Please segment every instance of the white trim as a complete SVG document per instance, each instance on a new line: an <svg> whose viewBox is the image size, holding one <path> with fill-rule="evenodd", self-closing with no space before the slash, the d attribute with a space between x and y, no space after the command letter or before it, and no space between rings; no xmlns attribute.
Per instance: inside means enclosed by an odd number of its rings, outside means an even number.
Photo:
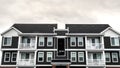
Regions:
<svg viewBox="0 0 120 68"><path fill-rule="evenodd" d="M78 62L85 62L84 61L84 52L83 52L78 52ZM80 61L79 58L80 57L82 57L83 59L83 61ZM81 55L80 53L81 53L83 54Z"/></svg>
<svg viewBox="0 0 120 68"><path fill-rule="evenodd" d="M106 67L120 67L120 65L106 65Z"/></svg>
<svg viewBox="0 0 120 68"><path fill-rule="evenodd" d="M66 35L83 35L81 36L86 35L99 35L99 36L104 34L96 33L66 33Z"/></svg>
<svg viewBox="0 0 120 68"><path fill-rule="evenodd" d="M76 65L72 64L69 66L87 66L85 65Z"/></svg>
<svg viewBox="0 0 120 68"><path fill-rule="evenodd" d="M87 49L65 49L65 51L85 51Z"/></svg>
<svg viewBox="0 0 120 68"><path fill-rule="evenodd" d="M109 30L111 27L109 27L107 28L101 32L100 33L102 34Z"/></svg>
<svg viewBox="0 0 120 68"><path fill-rule="evenodd" d="M40 35L39 39L38 43L39 41L38 46L40 47L44 47L45 46L44 41L45 43L45 37L41 37ZM42 44L44 45L40 45L40 42L44 43Z"/></svg>
<svg viewBox="0 0 120 68"><path fill-rule="evenodd" d="M3 37L3 46L11 46L12 44L12 37ZM5 42L5 38L10 38L10 44L5 45L4 42Z"/></svg>
<svg viewBox="0 0 120 68"><path fill-rule="evenodd" d="M53 36L58 34L56 33L22 33L18 35L24 35L28 36L29 35L31 36L36 35L34 36L38 35L42 36L45 35L49 35Z"/></svg>
<svg viewBox="0 0 120 68"><path fill-rule="evenodd" d="M38 56L37 61L40 62L44 62L44 52L39 52L38 51ZM43 60L41 61L39 61L39 57L42 57ZM39 55L39 53L43 54L41 55L43 56Z"/></svg>
<svg viewBox="0 0 120 68"><path fill-rule="evenodd" d="M19 33L23 33L22 32L18 30L18 29L14 27L11 27L5 31L1 33L2 36L6 33L12 29L13 29Z"/></svg>
<svg viewBox="0 0 120 68"><path fill-rule="evenodd" d="M76 41L76 37L70 37L70 46L72 47L76 47ZM72 41L73 43L74 41L75 45L72 45Z"/></svg>
<svg viewBox="0 0 120 68"><path fill-rule="evenodd" d="M42 64L40 65L41 64L36 64L36 66L53 66L51 64L49 65Z"/></svg>
<svg viewBox="0 0 120 68"><path fill-rule="evenodd" d="M78 43L78 47L83 47L84 45L83 37L76 37L78 38L77 43ZM79 45L79 42L82 42L82 45Z"/></svg>
<svg viewBox="0 0 120 68"><path fill-rule="evenodd" d="M110 37L110 42L111 46L116 46L120 46L120 45L119 39L120 41L119 37L114 37ZM115 44L115 39L117 38L117 40L119 43L118 45ZM112 45L112 38L114 38L114 44L116 45Z"/></svg>
<svg viewBox="0 0 120 68"><path fill-rule="evenodd" d="M5 52L4 56L4 62L10 62L10 52ZM6 54L9 54L9 61L7 61L5 60L6 58Z"/></svg>
<svg viewBox="0 0 120 68"><path fill-rule="evenodd" d="M119 62L118 61L118 57L118 53L117 52L113 52L112 54L112 62L115 63ZM113 56L116 56L114 55L113 54L116 54L117 56L115 57L114 57L115 59L116 57L117 61L114 61L113 57Z"/></svg>
<svg viewBox="0 0 120 68"><path fill-rule="evenodd" d="M53 47L53 37L47 37L47 47ZM51 45L48 45L49 42L51 42Z"/></svg>
<svg viewBox="0 0 120 68"><path fill-rule="evenodd" d="M106 52L105 55L105 61L108 62L106 63L111 62L111 58L110 53ZM109 58L109 61L106 61L106 56L107 53L109 57L108 56L107 58Z"/></svg>
<svg viewBox="0 0 120 68"><path fill-rule="evenodd" d="M12 52L11 62L15 62L17 61L17 56L17 52ZM13 61L13 56L13 54L16 54L16 57L15 56L14 58L16 58L16 60L16 61Z"/></svg>
<svg viewBox="0 0 120 68"><path fill-rule="evenodd" d="M53 52L48 52L47 51L47 56L46 60L48 63L49 61L50 63L53 58ZM50 61L48 59L49 56L51 59ZM48 55L48 54L52 54L50 55Z"/></svg>
<svg viewBox="0 0 120 68"><path fill-rule="evenodd" d="M70 52L70 58L71 62L76 62L77 60L77 53L75 52ZM72 60L72 57L76 58L75 59L75 61ZM76 55L71 55L74 53Z"/></svg>

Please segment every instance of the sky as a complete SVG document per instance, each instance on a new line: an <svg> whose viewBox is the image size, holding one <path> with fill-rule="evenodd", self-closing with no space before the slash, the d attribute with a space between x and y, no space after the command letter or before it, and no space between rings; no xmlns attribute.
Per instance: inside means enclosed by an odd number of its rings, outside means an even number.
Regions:
<svg viewBox="0 0 120 68"><path fill-rule="evenodd" d="M120 0L0 0L0 33L4 32L6 30L15 23L51 23L66 24L70 23L75 24L109 24L114 29L119 32L120 32L120 13ZM62 29L62 26L61 27Z"/></svg>

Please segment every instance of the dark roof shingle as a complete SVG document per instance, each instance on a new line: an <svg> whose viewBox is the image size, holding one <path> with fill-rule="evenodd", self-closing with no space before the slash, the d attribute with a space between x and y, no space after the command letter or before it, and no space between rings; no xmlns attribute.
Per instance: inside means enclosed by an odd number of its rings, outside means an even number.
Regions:
<svg viewBox="0 0 120 68"><path fill-rule="evenodd" d="M12 26L18 29L18 30L24 33L53 33L53 29L56 28L57 28L57 24L15 24Z"/></svg>
<svg viewBox="0 0 120 68"><path fill-rule="evenodd" d="M70 27L69 28L69 32L72 33L99 33L106 29L106 28L111 27L107 24L66 24L66 28Z"/></svg>

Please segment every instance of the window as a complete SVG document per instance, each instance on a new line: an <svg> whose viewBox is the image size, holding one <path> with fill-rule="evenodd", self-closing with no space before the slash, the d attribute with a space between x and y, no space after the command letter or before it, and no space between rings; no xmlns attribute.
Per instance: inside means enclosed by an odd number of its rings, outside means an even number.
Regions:
<svg viewBox="0 0 120 68"><path fill-rule="evenodd" d="M83 46L83 37L78 37L78 46Z"/></svg>
<svg viewBox="0 0 120 68"><path fill-rule="evenodd" d="M53 37L48 37L47 40L47 46L53 46L53 43L52 45L53 41Z"/></svg>
<svg viewBox="0 0 120 68"><path fill-rule="evenodd" d="M14 62L16 62L17 53L15 52L13 52L12 55L11 61Z"/></svg>
<svg viewBox="0 0 120 68"><path fill-rule="evenodd" d="M76 46L76 37L71 37L70 40L70 45L72 46Z"/></svg>
<svg viewBox="0 0 120 68"><path fill-rule="evenodd" d="M39 46L44 46L44 37L39 37Z"/></svg>
<svg viewBox="0 0 120 68"><path fill-rule="evenodd" d="M71 60L72 62L76 62L76 52L71 52Z"/></svg>
<svg viewBox="0 0 120 68"><path fill-rule="evenodd" d="M112 62L118 62L118 53L112 53Z"/></svg>
<svg viewBox="0 0 120 68"><path fill-rule="evenodd" d="M4 61L5 62L10 62L10 52L5 52Z"/></svg>
<svg viewBox="0 0 120 68"><path fill-rule="evenodd" d="M4 37L4 46L11 46L12 41L12 37Z"/></svg>
<svg viewBox="0 0 120 68"><path fill-rule="evenodd" d="M119 46L119 38L117 37L111 37L111 46Z"/></svg>
<svg viewBox="0 0 120 68"><path fill-rule="evenodd" d="M47 52L47 62L51 62L53 53L51 52Z"/></svg>
<svg viewBox="0 0 120 68"><path fill-rule="evenodd" d="M21 59L29 59L29 57L30 53L23 53L22 51L21 55Z"/></svg>
<svg viewBox="0 0 120 68"><path fill-rule="evenodd" d="M110 53L105 53L105 56L106 62L111 62Z"/></svg>
<svg viewBox="0 0 120 68"><path fill-rule="evenodd" d="M38 62L43 62L44 60L44 52L38 52Z"/></svg>
<svg viewBox="0 0 120 68"><path fill-rule="evenodd" d="M78 52L78 62L84 62L84 52Z"/></svg>

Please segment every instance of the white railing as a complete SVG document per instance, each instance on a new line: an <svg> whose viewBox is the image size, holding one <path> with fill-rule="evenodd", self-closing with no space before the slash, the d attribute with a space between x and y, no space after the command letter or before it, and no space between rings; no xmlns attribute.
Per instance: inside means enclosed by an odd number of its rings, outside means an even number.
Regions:
<svg viewBox="0 0 120 68"><path fill-rule="evenodd" d="M87 63L88 61L88 65L105 65L105 61L102 59L88 59Z"/></svg>
<svg viewBox="0 0 120 68"><path fill-rule="evenodd" d="M35 59L22 59L18 60L18 63L16 64L21 65L27 66L30 65L35 65L34 60Z"/></svg>
<svg viewBox="0 0 120 68"><path fill-rule="evenodd" d="M20 43L20 44L19 48L22 49L31 49L35 48L35 43Z"/></svg>
<svg viewBox="0 0 120 68"><path fill-rule="evenodd" d="M100 43L87 43L87 49L103 49L103 45Z"/></svg>

